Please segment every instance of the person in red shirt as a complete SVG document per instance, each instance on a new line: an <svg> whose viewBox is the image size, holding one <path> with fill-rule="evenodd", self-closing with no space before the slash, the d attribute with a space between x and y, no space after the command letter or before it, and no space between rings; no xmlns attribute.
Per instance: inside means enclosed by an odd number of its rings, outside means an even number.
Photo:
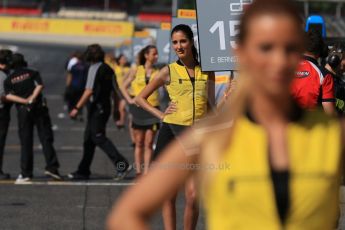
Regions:
<svg viewBox="0 0 345 230"><path fill-rule="evenodd" d="M328 114L335 114L335 106L334 85L334 81L332 75L323 67L319 66L317 59L321 56L325 46L322 36L318 32L314 30L310 30L307 34L306 49L303 60L300 62L296 72L296 76L292 83L291 90L293 95L297 102L302 108L309 109L315 109L318 105L322 105L324 111Z"/></svg>

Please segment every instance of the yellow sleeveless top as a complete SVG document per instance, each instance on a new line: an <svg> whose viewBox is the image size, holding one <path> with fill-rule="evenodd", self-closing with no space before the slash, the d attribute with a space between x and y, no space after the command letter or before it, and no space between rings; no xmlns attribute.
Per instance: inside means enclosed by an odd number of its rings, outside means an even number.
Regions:
<svg viewBox="0 0 345 230"><path fill-rule="evenodd" d="M280 222L271 178L268 151L268 141L264 128L244 117L236 121L230 145L226 151L220 163L226 163L230 164L229 170L220 170L215 173L212 181L206 189L203 195L207 217L207 229L214 230L249 230L278 230L282 229L293 230L329 230L334 229L337 220L339 183L341 155L341 131L339 121L328 117L321 112L306 112L299 122L289 124L287 132L290 163L289 195L290 199L289 208L284 226Z"/></svg>
<svg viewBox="0 0 345 230"><path fill-rule="evenodd" d="M139 95L142 90L147 86L146 81L145 76L146 78L146 72L144 66L141 65L137 67L137 72L135 78L132 82L131 84L131 88L133 95L134 96L135 96ZM148 99L148 101L151 105L156 107L159 106L159 94L157 89ZM152 81L157 74L158 74L158 70L155 69L152 73L149 81Z"/></svg>
<svg viewBox="0 0 345 230"><path fill-rule="evenodd" d="M116 80L119 87L121 87L123 85L124 79L126 75L129 71L129 67L121 67L117 65L114 67L114 71L116 75Z"/></svg>
<svg viewBox="0 0 345 230"><path fill-rule="evenodd" d="M207 112L207 104L208 90L207 86L208 80L208 73L202 72L200 66L195 66L195 80L194 87L185 66L176 62L169 65L170 75L170 83L166 87L169 97L172 102L176 103L177 107L177 111L174 113L165 116L163 121L167 123L180 125L189 126L193 124L195 120L198 120L205 116Z"/></svg>

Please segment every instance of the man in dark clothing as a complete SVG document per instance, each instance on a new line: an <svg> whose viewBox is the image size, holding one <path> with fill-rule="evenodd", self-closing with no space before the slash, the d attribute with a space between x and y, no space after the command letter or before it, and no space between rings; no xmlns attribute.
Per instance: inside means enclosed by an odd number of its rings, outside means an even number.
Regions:
<svg viewBox="0 0 345 230"><path fill-rule="evenodd" d="M340 49L336 50L332 50L328 56L327 58L325 67L329 74L333 76L334 83L334 87L336 102L336 109L338 113L338 115L343 116L345 115L345 82L342 76L341 77L340 69L341 63L343 59L343 51Z"/></svg>
<svg viewBox="0 0 345 230"><path fill-rule="evenodd" d="M10 175L6 173L4 173L2 169L3 163L3 158L6 139L10 122L10 112L12 105L12 104L8 102L5 98L4 83L7 77L7 74L9 70L9 64L12 54L13 53L9 50L0 50L0 180L9 179Z"/></svg>
<svg viewBox="0 0 345 230"><path fill-rule="evenodd" d="M83 151L83 156L77 171L68 175L69 179L82 180L88 179L91 173L90 168L95 151L96 146L100 147L108 156L114 165L116 170L115 180L122 180L131 171L132 167L128 162L118 151L111 141L106 136L106 125L111 112L111 95L114 90L115 83L114 72L108 65L104 63L104 52L98 44L95 44L88 47L85 54L87 61L92 64L89 68L86 86L83 95L75 107L70 113L71 118L76 116L81 108L87 103L87 123L84 136Z"/></svg>
<svg viewBox="0 0 345 230"><path fill-rule="evenodd" d="M85 88L88 71L88 65L83 59L81 54L77 53L75 57L77 61L68 71L67 84L67 92L68 102L67 100L68 107L68 111L71 112L78 102L83 94ZM79 111L78 115L79 115L81 121L82 117L82 111Z"/></svg>
<svg viewBox="0 0 345 230"><path fill-rule="evenodd" d="M33 128L36 126L47 165L45 171L46 175L58 180L62 179L58 171L59 165L54 147L53 146L53 132L51 126L51 121L46 102L42 95L43 85L39 72L29 69L26 62L22 54L14 54L12 57L12 70L8 78L5 81L5 85L6 99L15 103L17 108L18 116L19 137L21 144L21 173L18 177L16 183L22 183L29 182L33 176Z"/></svg>

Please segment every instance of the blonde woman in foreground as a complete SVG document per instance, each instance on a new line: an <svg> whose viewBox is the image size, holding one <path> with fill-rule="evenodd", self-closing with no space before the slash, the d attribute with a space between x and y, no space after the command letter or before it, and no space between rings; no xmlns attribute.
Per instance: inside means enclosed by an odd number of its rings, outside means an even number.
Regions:
<svg viewBox="0 0 345 230"><path fill-rule="evenodd" d="M246 10L242 17L237 51L241 76L236 93L230 99L229 106L224 108L222 113L183 134L180 139L168 147L160 157L157 166L147 175L139 180L137 185L130 188L118 201L108 219L107 226L109 230L122 229L149 229L149 218L161 207L162 203L178 189L191 174L198 173L200 180L200 196L206 211L207 229L217 230L260 229L270 230L281 229L312 229L329 230L335 228L337 219L339 182L344 138L341 140L344 125L336 119L326 115L321 111L305 111L298 107L290 95L290 84L294 77L294 72L303 52L303 31L298 12L290 0L256 0ZM199 170L189 170L181 166L188 164L199 164ZM163 168L169 164L177 167Z"/></svg>

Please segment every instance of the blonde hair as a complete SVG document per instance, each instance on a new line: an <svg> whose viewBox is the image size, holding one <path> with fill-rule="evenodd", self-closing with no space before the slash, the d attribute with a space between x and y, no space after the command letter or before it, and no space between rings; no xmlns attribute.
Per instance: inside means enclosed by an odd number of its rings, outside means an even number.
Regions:
<svg viewBox="0 0 345 230"><path fill-rule="evenodd" d="M200 124L195 125L192 129L192 135L194 139L193 141L197 143L200 156L199 157L199 163L203 166L216 166L220 163L223 156L230 144L236 122L241 115L245 112L246 101L248 101L251 83L248 77L242 75L238 82L237 88L229 97L227 101L221 110L217 111L216 114L212 114ZM202 167L203 170L198 171L198 175L199 183L202 187L206 186L214 174L218 170L205 170L205 167Z"/></svg>
<svg viewBox="0 0 345 230"><path fill-rule="evenodd" d="M251 78L241 73L236 89L230 96L228 100L220 111L217 111L218 114L212 115L203 123L194 127L192 132L200 151L199 161L203 165L207 165L211 164L216 165L220 162L223 156L230 144L236 122L246 109L247 104L253 87ZM238 44L243 45L247 38L249 25L252 21L254 17L263 15L272 14L286 15L296 22L296 26L300 26L301 21L298 12L295 7L294 3L289 0L255 0L245 11L242 17L240 28L240 33L238 39ZM199 173L199 179L203 179L197 183L203 187L208 185L212 177L216 170L201 170Z"/></svg>

